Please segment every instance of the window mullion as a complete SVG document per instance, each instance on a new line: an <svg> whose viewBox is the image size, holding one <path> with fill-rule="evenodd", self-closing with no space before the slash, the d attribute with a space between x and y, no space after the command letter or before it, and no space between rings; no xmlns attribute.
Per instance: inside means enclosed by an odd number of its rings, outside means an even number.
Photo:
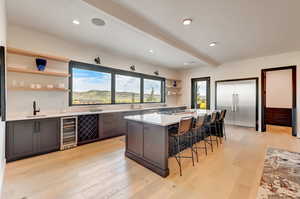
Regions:
<svg viewBox="0 0 300 199"><path fill-rule="evenodd" d="M144 79L142 76L140 79L141 83L140 85L141 85L140 92L140 96L141 100L140 98L141 103L144 103Z"/></svg>
<svg viewBox="0 0 300 199"><path fill-rule="evenodd" d="M110 74L112 75L111 80L111 104L115 104L115 98L116 92L115 94L116 88L115 90L116 85L115 78L116 80L115 76L116 74L117 73L113 72Z"/></svg>

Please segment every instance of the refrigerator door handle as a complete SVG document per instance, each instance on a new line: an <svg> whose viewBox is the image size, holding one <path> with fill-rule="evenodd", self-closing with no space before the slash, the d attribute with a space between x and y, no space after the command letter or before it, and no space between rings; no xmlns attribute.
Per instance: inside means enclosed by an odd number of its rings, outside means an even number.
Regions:
<svg viewBox="0 0 300 199"><path fill-rule="evenodd" d="M235 104L234 100L235 102L234 97L234 92L232 95L232 102L231 111L234 112L234 105Z"/></svg>
<svg viewBox="0 0 300 199"><path fill-rule="evenodd" d="M238 97L239 98L238 94L236 94L235 103L235 112L239 111L237 110L238 106L238 99L239 101Z"/></svg>

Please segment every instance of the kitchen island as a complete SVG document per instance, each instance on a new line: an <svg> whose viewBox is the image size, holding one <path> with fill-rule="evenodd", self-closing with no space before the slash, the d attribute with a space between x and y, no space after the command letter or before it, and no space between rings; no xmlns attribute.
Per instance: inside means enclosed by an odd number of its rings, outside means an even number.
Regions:
<svg viewBox="0 0 300 199"><path fill-rule="evenodd" d="M179 123L181 118L184 117L191 116L195 118L198 116L203 116L206 114L210 115L214 111L210 110L187 110L183 112L163 114L159 113L145 114L128 116L124 117L127 121L126 143L126 147L125 156L137 162L143 166L153 171L163 177L167 177L169 174L168 160L169 156L169 135L168 130L170 126L175 125Z"/></svg>

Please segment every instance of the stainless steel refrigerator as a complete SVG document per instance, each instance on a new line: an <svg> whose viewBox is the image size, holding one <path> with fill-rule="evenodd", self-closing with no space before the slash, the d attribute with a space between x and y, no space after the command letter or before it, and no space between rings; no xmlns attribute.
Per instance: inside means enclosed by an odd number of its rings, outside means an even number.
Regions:
<svg viewBox="0 0 300 199"><path fill-rule="evenodd" d="M257 95L256 88L256 79L250 80L223 81L216 81L216 109L226 109L227 111L225 122L227 124L242 126L249 127L256 127L256 99Z"/></svg>

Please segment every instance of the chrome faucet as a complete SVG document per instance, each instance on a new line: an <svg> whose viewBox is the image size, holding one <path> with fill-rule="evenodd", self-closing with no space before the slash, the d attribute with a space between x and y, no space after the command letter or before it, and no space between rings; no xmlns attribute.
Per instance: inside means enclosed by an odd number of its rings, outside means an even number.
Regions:
<svg viewBox="0 0 300 199"><path fill-rule="evenodd" d="M37 105L36 101L33 101L33 115L37 115L38 112L40 112L40 108L37 109Z"/></svg>

